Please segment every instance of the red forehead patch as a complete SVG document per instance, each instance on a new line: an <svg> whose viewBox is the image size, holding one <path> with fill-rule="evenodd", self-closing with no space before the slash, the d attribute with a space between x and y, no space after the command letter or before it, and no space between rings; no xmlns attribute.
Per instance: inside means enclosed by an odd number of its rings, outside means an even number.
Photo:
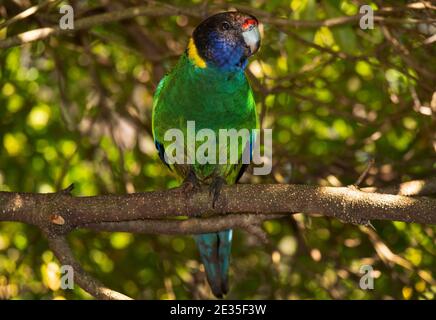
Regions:
<svg viewBox="0 0 436 320"><path fill-rule="evenodd" d="M255 25L255 27L258 23L257 20L253 19L249 19L245 20L245 21L242 26L244 29L248 29L250 26Z"/></svg>

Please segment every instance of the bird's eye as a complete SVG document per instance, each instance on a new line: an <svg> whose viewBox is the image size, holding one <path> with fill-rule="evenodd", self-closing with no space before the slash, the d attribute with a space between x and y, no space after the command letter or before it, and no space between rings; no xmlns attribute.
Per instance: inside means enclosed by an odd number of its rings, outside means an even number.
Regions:
<svg viewBox="0 0 436 320"><path fill-rule="evenodd" d="M222 30L228 30L230 29L230 25L229 23L225 21L225 23L224 21L221 25Z"/></svg>

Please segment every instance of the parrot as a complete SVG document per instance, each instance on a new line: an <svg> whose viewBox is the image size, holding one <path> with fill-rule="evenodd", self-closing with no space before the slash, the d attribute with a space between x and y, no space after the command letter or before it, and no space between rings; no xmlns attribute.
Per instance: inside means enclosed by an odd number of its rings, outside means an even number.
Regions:
<svg viewBox="0 0 436 320"><path fill-rule="evenodd" d="M207 128L218 135L221 129L246 129L251 132L260 126L253 93L245 72L249 58L259 50L261 41L258 19L252 15L236 11L216 13L202 21L193 31L185 50L172 70L163 77L156 88L153 100L152 117L152 132L155 145L160 159L174 172L188 192L194 190L202 185L208 186L214 207L223 185L231 185L237 183L249 165L241 161L243 152L248 148L251 157L254 137L250 134L249 143L244 144L238 140L238 160L236 164L230 161L223 163L217 161L205 163L196 159L187 163L168 163L165 153L171 142L165 140L165 133L171 129L179 129L186 139L188 121L195 121L195 132ZM232 229L219 232L194 235L195 239L206 274L206 278L215 297L222 298L229 292L228 278L232 237ZM216 149L219 154L228 155L230 148L221 146ZM200 143L196 142L193 148L198 149ZM184 153L190 152L184 147Z"/></svg>

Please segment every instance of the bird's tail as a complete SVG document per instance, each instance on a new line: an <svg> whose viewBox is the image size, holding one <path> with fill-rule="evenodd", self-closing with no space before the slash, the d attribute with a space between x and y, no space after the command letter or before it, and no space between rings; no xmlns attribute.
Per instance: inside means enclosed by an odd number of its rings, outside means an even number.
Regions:
<svg viewBox="0 0 436 320"><path fill-rule="evenodd" d="M215 233L202 234L195 237L200 253L201 259L205 267L208 282L214 295L218 298L222 298L228 291L228 274L230 259L232 236L232 230L227 230Z"/></svg>

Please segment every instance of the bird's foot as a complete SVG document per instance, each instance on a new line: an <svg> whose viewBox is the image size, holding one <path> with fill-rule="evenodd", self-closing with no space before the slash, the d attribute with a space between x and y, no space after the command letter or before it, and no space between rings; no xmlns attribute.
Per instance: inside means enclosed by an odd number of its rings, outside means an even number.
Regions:
<svg viewBox="0 0 436 320"><path fill-rule="evenodd" d="M181 186L182 193L185 194L186 198L191 196L195 193L201 190L201 187L200 182L196 176L194 172L190 171L186 178L184 180Z"/></svg>
<svg viewBox="0 0 436 320"><path fill-rule="evenodd" d="M218 177L214 178L209 188L209 195L213 197L212 202L212 208L215 208L215 205L218 199L222 188L226 183L226 181L221 177Z"/></svg>

